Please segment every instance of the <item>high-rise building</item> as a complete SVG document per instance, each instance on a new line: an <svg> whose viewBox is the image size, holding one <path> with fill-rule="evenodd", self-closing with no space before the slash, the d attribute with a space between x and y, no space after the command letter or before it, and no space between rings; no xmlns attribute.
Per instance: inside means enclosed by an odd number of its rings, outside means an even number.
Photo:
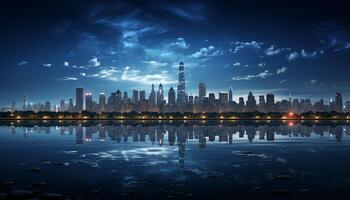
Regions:
<svg viewBox="0 0 350 200"><path fill-rule="evenodd" d="M274 106L275 102L274 98L274 94L269 94L271 93L267 94L266 95L266 104L265 108L267 112L271 112L274 111Z"/></svg>
<svg viewBox="0 0 350 200"><path fill-rule="evenodd" d="M76 107L75 107L77 112L82 112L83 110L84 101L83 103L84 95L83 88L79 87L77 88L76 89Z"/></svg>
<svg viewBox="0 0 350 200"><path fill-rule="evenodd" d="M247 111L248 112L252 112L257 110L256 107L256 102L255 98L252 93L253 92L249 92L249 93L246 105Z"/></svg>
<svg viewBox="0 0 350 200"><path fill-rule="evenodd" d="M150 93L149 97L149 101L150 105L156 105L156 96L154 88L154 84L152 84L152 91Z"/></svg>
<svg viewBox="0 0 350 200"><path fill-rule="evenodd" d="M228 102L228 93L224 92L219 92L219 100L221 104L227 104Z"/></svg>
<svg viewBox="0 0 350 200"><path fill-rule="evenodd" d="M159 104L164 100L164 96L163 85L161 84L159 84L159 88L157 92L157 104Z"/></svg>
<svg viewBox="0 0 350 200"><path fill-rule="evenodd" d="M205 83L199 83L199 89L198 87L199 91L199 96L200 102L206 95L206 87Z"/></svg>
<svg viewBox="0 0 350 200"><path fill-rule="evenodd" d="M232 102L233 100L233 96L232 89L230 86L229 91L229 102Z"/></svg>
<svg viewBox="0 0 350 200"><path fill-rule="evenodd" d="M184 65L184 64L181 58L181 60L179 64L179 79L177 91L177 103L180 104L180 105L185 103L186 102L186 98L185 83Z"/></svg>
<svg viewBox="0 0 350 200"><path fill-rule="evenodd" d="M49 112L50 110L51 112L51 103L48 101L45 102L45 106L44 110Z"/></svg>
<svg viewBox="0 0 350 200"><path fill-rule="evenodd" d="M142 101L146 100L146 94L144 90L143 90L139 92L140 97L140 101Z"/></svg>
<svg viewBox="0 0 350 200"><path fill-rule="evenodd" d="M60 110L61 112L65 112L66 110L66 104L65 100L61 100L60 103Z"/></svg>
<svg viewBox="0 0 350 200"><path fill-rule="evenodd" d="M70 98L69 101L68 108L68 112L73 112L74 111L74 107L73 98Z"/></svg>
<svg viewBox="0 0 350 200"><path fill-rule="evenodd" d="M132 101L132 103L137 104L138 104L139 100L139 91L137 90L133 90Z"/></svg>
<svg viewBox="0 0 350 200"><path fill-rule="evenodd" d="M106 97L105 93L100 93L99 96L99 110L100 114L102 112L106 112Z"/></svg>
<svg viewBox="0 0 350 200"><path fill-rule="evenodd" d="M124 91L123 96L123 100L127 100L128 99L128 95L127 91Z"/></svg>
<svg viewBox="0 0 350 200"><path fill-rule="evenodd" d="M342 96L341 92L337 92L336 94L335 103L336 107L335 111L338 112L343 112L343 105Z"/></svg>
<svg viewBox="0 0 350 200"><path fill-rule="evenodd" d="M86 103L85 108L85 110L91 112L93 112L93 106L92 93L89 93L89 92L85 94L85 105Z"/></svg>
<svg viewBox="0 0 350 200"><path fill-rule="evenodd" d="M175 99L176 99L175 95L176 96L175 91L172 86L169 90L168 95L168 104L172 106L175 105L176 101Z"/></svg>

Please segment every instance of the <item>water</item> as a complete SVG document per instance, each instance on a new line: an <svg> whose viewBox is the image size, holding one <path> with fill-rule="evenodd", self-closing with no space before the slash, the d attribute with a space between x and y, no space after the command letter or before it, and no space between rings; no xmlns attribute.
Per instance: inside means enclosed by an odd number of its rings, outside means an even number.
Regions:
<svg viewBox="0 0 350 200"><path fill-rule="evenodd" d="M350 147L350 128L346 122L310 122L306 123L276 122L195 122L95 122L7 122L0 122L0 199L36 198L43 199L230 199L237 198L254 199L262 197L272 199L328 199L339 198L349 193L350 179L350 163L349 159Z"/></svg>

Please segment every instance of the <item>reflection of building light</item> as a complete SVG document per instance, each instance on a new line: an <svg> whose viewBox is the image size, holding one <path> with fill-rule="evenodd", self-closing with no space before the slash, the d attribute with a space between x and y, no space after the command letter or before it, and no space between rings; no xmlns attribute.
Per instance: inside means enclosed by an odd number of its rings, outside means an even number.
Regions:
<svg viewBox="0 0 350 200"><path fill-rule="evenodd" d="M288 125L289 126L294 126L294 123L293 122L289 122Z"/></svg>

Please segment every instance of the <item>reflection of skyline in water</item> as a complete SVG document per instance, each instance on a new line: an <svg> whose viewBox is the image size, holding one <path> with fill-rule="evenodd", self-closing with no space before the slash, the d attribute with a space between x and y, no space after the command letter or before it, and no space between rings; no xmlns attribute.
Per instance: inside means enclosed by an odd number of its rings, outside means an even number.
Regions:
<svg viewBox="0 0 350 200"><path fill-rule="evenodd" d="M259 195L265 191L273 194L274 189L287 188L291 195L305 195L299 191L309 190L310 194L314 195L319 186L313 181L318 180L322 188L328 188L330 180L345 185L350 182L350 177L348 173L348 163L342 161L348 153L350 128L347 123L333 124L292 124L288 123L263 124L254 123L240 124L144 124L77 124L53 125L19 124L8 126L3 125L0 129L0 135L4 141L2 145L3 155L7 160L2 169L2 176L6 177L11 179L11 173L17 173L16 180L24 181L23 186L28 185L27 180L32 182L45 180L55 186L57 191L75 195L75 191L69 191L77 184L81 184L88 188L94 188L102 192L94 194L93 190L86 190L79 193L91 195L106 194L114 196L124 192L133 194L147 189L150 185L144 184L157 182L152 186L163 189L166 194L172 191L188 191L182 194L175 193L171 195L179 195L184 198L190 193L203 197L209 196L213 199L215 195L211 196L210 188L214 188L220 193L224 194ZM151 197L160 191L156 190L148 192ZM197 184L204 184L204 190L198 190ZM75 179L79 176L85 176L84 181ZM27 179L36 174L35 180ZM61 184L60 180L69 185ZM339 185L333 186L338 189Z"/></svg>
<svg viewBox="0 0 350 200"><path fill-rule="evenodd" d="M117 143L128 142L150 142L161 146L165 144L172 146L185 144L189 142L194 143L198 143L199 148L205 148L207 143L226 143L231 144L235 141L244 141L245 138L251 143L255 142L274 141L279 139L275 137L286 138L296 138L300 137L305 138L316 136L323 138L327 136L334 139L340 143L344 135L350 135L350 126L346 125L339 125L335 126L327 125L317 125L307 126L300 124L271 126L267 125L260 125L256 126L250 125L192 125L188 126L180 125L166 125L162 124L146 126L116 125L100 125L86 126L78 125L50 127L46 126L19 127L11 126L12 134L21 133L27 138L31 133L43 133L50 134L53 129L58 130L61 135L76 135L76 144L83 144L95 140L104 141L108 139Z"/></svg>
<svg viewBox="0 0 350 200"><path fill-rule="evenodd" d="M235 141L240 142L271 142L286 138L309 138L313 136L321 138L329 137L329 139L339 142L343 139L343 135L350 135L350 127L345 125L332 126L328 125L317 125L307 126L300 124L292 124L288 124L275 126L263 125L254 126L252 125L234 125L230 126L224 125L191 125L187 126L181 125L167 125L163 124L146 126L142 125L133 126L129 125L102 125L84 126L80 125L55 127L44 127L40 126L28 127L11 127L13 135L22 131L25 137L29 137L31 133L41 133L50 134L53 129L61 135L75 135L75 144L80 145L97 141L102 142L109 140L118 143L125 143L129 142L134 143L149 143L161 146L166 145L178 147L178 160L180 177L183 175L185 167L185 149L186 144L198 144L198 148L205 149L207 145L211 143L228 144L234 144ZM154 154L161 153L162 149L153 148L147 149L139 149L134 152L125 151L121 152L125 160L128 160L128 154L133 154L137 156L141 154ZM114 154L117 152L108 152Z"/></svg>

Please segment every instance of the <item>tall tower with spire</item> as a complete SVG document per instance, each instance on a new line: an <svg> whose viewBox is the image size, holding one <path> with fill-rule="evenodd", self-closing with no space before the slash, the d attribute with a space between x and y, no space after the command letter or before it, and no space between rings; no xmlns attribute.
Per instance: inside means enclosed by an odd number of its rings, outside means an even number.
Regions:
<svg viewBox="0 0 350 200"><path fill-rule="evenodd" d="M185 83L184 64L182 58L182 56L180 56L179 71L179 80L177 90L177 103L180 104L184 104L186 101Z"/></svg>

